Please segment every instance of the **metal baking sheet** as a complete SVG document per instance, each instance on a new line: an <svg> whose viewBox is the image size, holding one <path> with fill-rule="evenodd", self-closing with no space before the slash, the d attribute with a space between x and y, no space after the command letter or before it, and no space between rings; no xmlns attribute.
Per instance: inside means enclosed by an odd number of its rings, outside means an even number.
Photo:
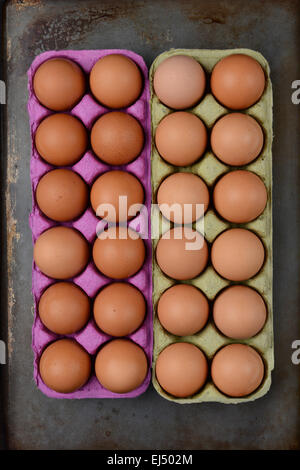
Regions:
<svg viewBox="0 0 300 470"><path fill-rule="evenodd" d="M299 0L210 0L151 0L98 1L94 0L11 0L4 3L3 11L1 79L5 80L7 91L7 105L1 105L2 152L1 159L1 207L2 251L0 339L6 341L7 365L0 365L0 420L1 446L13 449L300 449L300 367L291 362L293 340L300 339L300 202L298 190L300 183L300 120L299 107L291 102L292 82L300 78L299 48L300 30ZM33 380L33 357L31 349L31 329L33 320L31 286L32 245L28 220L31 204L29 170L30 140L27 110L26 72L37 53L52 49L99 49L123 47L142 55L149 67L157 55L171 47L211 49L245 47L260 51L270 64L274 93L273 193L274 303L275 363L272 386L268 394L255 402L237 405L212 403L183 406L163 400L150 385L146 393L133 400L55 400L45 397L36 387Z"/></svg>

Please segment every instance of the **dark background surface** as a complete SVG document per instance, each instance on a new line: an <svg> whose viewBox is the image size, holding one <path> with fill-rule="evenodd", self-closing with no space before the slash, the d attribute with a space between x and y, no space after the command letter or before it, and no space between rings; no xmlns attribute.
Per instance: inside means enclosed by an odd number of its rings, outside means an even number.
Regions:
<svg viewBox="0 0 300 470"><path fill-rule="evenodd" d="M3 61L7 92L7 105L4 111L4 132L1 183L3 249L2 253L1 338L7 341L8 364L0 367L1 377L0 392L6 445L11 449L300 449L300 367L291 363L291 343L300 337L300 203L298 187L300 183L300 122L299 107L291 103L291 82L300 78L299 10L300 2L296 0L219 0L112 1L20 0L6 2L2 30ZM27 96L27 70L36 55L49 49L84 49L127 48L141 54L149 67L158 54L172 47L218 49L245 47L259 50L270 63L274 92L274 143L273 147L274 299L275 365L272 388L266 396L252 403L237 405L224 405L216 403L193 405L178 405L162 399L151 386L145 394L136 399L96 400L57 400L46 398L35 386L32 375L31 329L33 318L31 290L32 249L28 218L31 207L30 181L29 177L30 141L26 106Z"/></svg>

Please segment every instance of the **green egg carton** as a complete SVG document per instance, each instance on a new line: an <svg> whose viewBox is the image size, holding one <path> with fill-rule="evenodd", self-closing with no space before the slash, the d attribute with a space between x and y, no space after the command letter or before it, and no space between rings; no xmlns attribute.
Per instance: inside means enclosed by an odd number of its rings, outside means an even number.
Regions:
<svg viewBox="0 0 300 470"><path fill-rule="evenodd" d="M163 292L177 282L164 274L156 263L155 252L158 238L153 239L153 291L154 323L153 384L158 393L168 400L183 404L191 403L214 402L233 404L248 402L261 397L267 393L271 384L271 373L274 367L272 289L272 137L272 87L268 62L259 52L248 49L214 50L186 49L172 49L159 55L154 61L150 69L151 108L152 126L152 187L153 201L155 205L158 187L165 177L179 171L190 172L200 176L211 190L219 176L235 168L226 165L216 158L209 148L198 162L188 167L176 167L169 164L162 159L155 146L154 138L157 126L162 119L173 111L161 103L153 91L153 79L155 70L162 61L169 57L181 54L191 56L200 63L209 77L217 62L228 55L240 53L251 56L259 62L265 72L266 86L261 99L253 106L241 112L251 115L260 123L264 131L264 146L258 158L249 164L240 168L250 170L260 176L267 188L268 198L267 206L261 216L247 224L230 224L219 218L212 205L212 200L204 219L204 236L210 245L220 233L229 228L238 226L249 229L258 235L264 244L266 256L263 267L257 275L241 284L247 285L255 289L262 295L267 307L267 321L262 330L255 336L249 339L236 341L222 335L214 325L211 312L209 320L203 330L193 336L177 337L167 332L161 325L157 316L157 303ZM169 344L181 341L188 342L196 345L203 351L210 363L216 352L225 345L236 342L252 346L261 354L265 367L265 376L259 388L246 397L234 398L222 394L214 385L210 377L202 389L194 395L186 398L177 398L170 395L160 387L155 374L155 363L160 352ZM234 283L226 280L218 275L209 262L205 270L196 278L186 282L199 288L212 303L217 294L224 288ZM199 104L188 111L198 116L209 130L220 117L232 111L220 105L209 91L201 100ZM169 223L161 215L152 218L152 233L162 235L170 228ZM199 220L193 227L202 233L203 221Z"/></svg>

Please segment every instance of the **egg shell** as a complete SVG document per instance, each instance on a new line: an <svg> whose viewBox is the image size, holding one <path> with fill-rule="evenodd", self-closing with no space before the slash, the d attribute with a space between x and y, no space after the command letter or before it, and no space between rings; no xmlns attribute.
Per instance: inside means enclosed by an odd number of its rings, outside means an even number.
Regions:
<svg viewBox="0 0 300 470"><path fill-rule="evenodd" d="M40 156L48 163L57 166L67 166L73 165L80 160L86 150L88 138L86 129L81 121L75 117L66 113L53 113L40 122L35 133L35 143L36 149Z"/></svg>
<svg viewBox="0 0 300 470"><path fill-rule="evenodd" d="M43 213L52 220L61 221L63 222L73 220L82 215L88 204L88 187L79 175L73 171L65 169L55 169L45 174L40 180L36 190L36 202Z"/></svg>
<svg viewBox="0 0 300 470"><path fill-rule="evenodd" d="M135 275L141 268L145 259L145 248L143 240L140 237L134 230L123 227L111 227L100 233L96 239L93 246L93 261L100 272L113 279L126 279Z"/></svg>
<svg viewBox="0 0 300 470"><path fill-rule="evenodd" d="M257 60L246 54L232 54L221 59L215 66L212 72L210 85L213 94L223 105L231 109L244 109L255 104L260 98L263 93L265 86L265 77L263 69Z"/></svg>
<svg viewBox="0 0 300 470"><path fill-rule="evenodd" d="M56 340L46 347L40 357L39 364L39 368L41 376L45 384L52 390L57 392L66 394L74 392L84 386L90 377L91 369L91 358L85 349L77 342L74 339L66 338Z"/></svg>
<svg viewBox="0 0 300 470"><path fill-rule="evenodd" d="M206 267L208 259L208 250L207 243L201 234L197 231L193 230L189 227L182 227L178 226L164 233L157 243L156 252L156 260L161 270L169 277L176 280L188 280L197 277Z"/></svg>
<svg viewBox="0 0 300 470"><path fill-rule="evenodd" d="M51 331L57 334L65 335L72 334L82 329L89 320L91 311L90 300L84 291L74 284L67 282L58 282L51 285L43 292L38 305L38 314L43 324Z"/></svg>
<svg viewBox="0 0 300 470"><path fill-rule="evenodd" d="M262 180L255 173L244 170L236 170L228 173L221 178L214 187L213 197L215 209L225 219L231 222L240 224L250 222L262 214L265 208L267 201L267 190Z"/></svg>
<svg viewBox="0 0 300 470"><path fill-rule="evenodd" d="M259 122L249 115L244 113L232 112L221 117L214 125L211 132L211 148L215 155L224 163L231 166L242 166L250 163L257 158L263 149L264 141L264 134Z"/></svg>
<svg viewBox="0 0 300 470"><path fill-rule="evenodd" d="M175 55L167 58L158 65L153 78L153 85L157 95L163 104L174 109L185 109L193 106L200 101L204 93L206 80L204 71L201 65L191 57L186 55Z"/></svg>
<svg viewBox="0 0 300 470"><path fill-rule="evenodd" d="M264 364L258 352L253 348L244 344L234 343L221 348L216 354L213 359L211 367L211 372L213 381L220 391L232 397L241 397L246 396L252 393L258 388L262 381L264 376Z"/></svg>
<svg viewBox="0 0 300 470"><path fill-rule="evenodd" d="M37 239L34 245L33 256L35 264L43 274L54 279L65 280L77 276L83 272L87 265L90 257L89 248L87 241L78 230L70 227L60 226L56 226L44 231Z"/></svg>
<svg viewBox="0 0 300 470"><path fill-rule="evenodd" d="M115 170L104 173L98 178L93 183L90 194L91 204L94 211L97 216L114 223L120 223L131 219L136 216L139 211L144 200L144 190L142 185L138 179L135 176L128 172ZM120 196L127 198L126 202L126 206L123 211L122 203L120 203ZM102 211L101 206L102 208L107 204L111 205L112 214L106 210Z"/></svg>
<svg viewBox="0 0 300 470"><path fill-rule="evenodd" d="M207 131L202 121L192 113L183 111L178 111L167 115L160 121L155 132L155 144L158 151L164 160L168 163L175 166L188 166L194 163L202 157L207 145Z"/></svg>
<svg viewBox="0 0 300 470"><path fill-rule="evenodd" d="M266 305L268 313L265 325L255 336L241 341L255 348L262 356L265 366L265 375L259 387L252 393L244 397L230 397L220 392L214 385L210 377L199 392L190 397L180 398L172 396L161 387L153 371L152 382L159 395L168 400L181 404L195 404L211 402L218 402L224 404L240 404L258 399L266 394L271 386L272 372L274 365L272 288L272 139L272 87L268 62L260 53L249 49L208 50L202 49L171 49L160 54L154 61L150 69L151 109L152 121L152 180L153 202L156 202L158 188L166 177L179 171L192 173L201 177L208 186L211 196L216 183L223 175L232 170L243 169L251 171L261 178L267 189L268 199L264 212L256 219L246 224L240 224L242 228L251 230L262 240L266 253L265 261L259 274L241 284L254 288L262 297ZM265 72L266 84L262 98L253 106L241 112L244 115L253 117L263 130L264 138L263 145L259 156L241 169L227 165L215 156L209 145L200 159L194 163L184 168L168 164L160 155L155 145L155 135L158 124L167 116L174 114L174 110L162 104L156 95L153 86L153 78L156 67L167 58L176 55L189 55L200 63L209 77L214 67L222 58L236 53L247 54L259 62ZM184 340L194 344L202 350L210 362L218 350L233 340L225 336L216 328L211 314L205 327L197 333L184 338ZM233 113L218 102L207 87L206 92L201 101L188 111L202 120L209 135L215 123L220 121L222 117ZM233 282L221 277L213 268L209 259L207 266L197 278L183 282L201 290L207 297L211 306L219 293ZM193 228L204 234L210 248L221 232L237 226L220 217L211 203L210 206L202 219L193 224ZM159 353L168 345L182 341L183 339L170 334L160 323L157 315L154 315L154 345L153 360L154 368ZM162 294L177 283L162 272L153 255L153 300L155 312ZM170 224L156 208L152 222L152 232L160 235L170 229ZM157 246L158 240L153 238L153 251Z"/></svg>
<svg viewBox="0 0 300 470"><path fill-rule="evenodd" d="M137 119L130 115L120 111L113 111L101 116L93 125L91 132L91 145L94 152L101 161L110 165L118 166L127 164L136 159L143 149L144 143L144 135L142 127Z"/></svg>
<svg viewBox="0 0 300 470"><path fill-rule="evenodd" d="M219 330L226 336L237 340L247 339L259 333L263 327L265 323L267 315L266 306L264 300L256 290L244 285L233 285L221 292L219 296L215 299L213 307L213 315L214 321Z"/></svg>
<svg viewBox="0 0 300 470"><path fill-rule="evenodd" d="M162 181L157 193L157 202L162 213L167 219L177 224L190 224L201 218L207 210L209 202L209 191L204 181L196 175L186 172L181 172L172 174Z"/></svg>
<svg viewBox="0 0 300 470"><path fill-rule="evenodd" d="M102 385L107 389L115 393L128 393L133 390L137 389L144 380L148 369L147 359L144 350L128 339L115 339L105 344L99 351L96 357L95 364L95 370L97 378Z"/></svg>
<svg viewBox="0 0 300 470"><path fill-rule="evenodd" d="M94 65L90 74L90 87L94 96L99 102L105 106L115 109L123 108L132 105L137 99L142 91L143 83L142 75L137 64L128 57L121 54L111 54L99 59Z"/></svg>
<svg viewBox="0 0 300 470"><path fill-rule="evenodd" d="M144 320L146 312L146 305L143 293L134 286L128 283L122 282L114 282L100 290L94 302L93 311L95 321L98 327L105 333L115 337L119 337L128 336L139 328Z"/></svg>
<svg viewBox="0 0 300 470"><path fill-rule="evenodd" d="M84 74L79 65L68 59L54 58L42 63L35 73L33 80L34 91L41 104L54 111L65 111L75 106L80 100L84 94L86 87L86 83Z"/></svg>
<svg viewBox="0 0 300 470"><path fill-rule="evenodd" d="M157 379L160 384L169 394L182 398L191 396L198 392L202 387L206 380L208 372L208 366L206 358L202 351L194 345L186 342L174 343L166 347L159 355L156 362L155 372Z"/></svg>
<svg viewBox="0 0 300 470"><path fill-rule="evenodd" d="M184 284L176 284L164 292L158 301L157 310L157 314L160 322L165 329L171 334L179 336L187 336L195 334L202 330L208 320L209 312L209 305L207 299L201 291L192 285Z"/></svg>
<svg viewBox="0 0 300 470"><path fill-rule="evenodd" d="M102 162L88 149L77 163L69 168L74 169L90 187L99 175L113 169L128 171L138 178L144 188L145 196L145 204L150 215L151 192L150 175L150 122L148 70L142 58L133 52L124 50L63 50L45 52L36 57L28 72L28 87L29 95L28 108L32 141L30 171L33 199L29 222L32 232L33 244L41 233L57 224L43 215L36 204L35 193L38 182L45 173L55 167L46 163L39 155L34 145L33 139L38 125L46 117L52 114L50 110L42 106L34 94L33 85L33 77L38 66L48 59L59 57L68 58L78 64L87 76L98 59L109 54L116 53L123 54L135 61L142 73L144 86L138 100L131 106L122 110L130 114L140 122L144 131L145 142L142 152L135 161L127 165L112 168ZM38 365L40 354L48 344L60 337L50 332L42 323L37 313L37 305L42 294L54 281L41 273L37 267L33 264L32 279L32 290L34 299L35 313L32 335L32 346L34 353L34 378L39 389L45 394L53 398L130 398L138 396L146 390L150 381L150 369L142 384L134 391L123 394L116 394L103 388L93 373L87 383L76 392L65 394L56 392L48 388L43 382L39 373ZM147 357L148 364L151 364L152 350L152 315L151 300L152 284L151 261L151 239L145 239L146 259L142 268L137 274L126 281L140 289L146 300L146 314L144 322L139 329L130 335L130 339L143 348ZM93 124L99 117L110 110L100 105L90 93L86 93L78 104L68 112L82 121L89 132ZM111 337L101 332L91 317L85 328L69 336L79 342L92 357L95 356L100 346L107 342ZM92 300L101 288L111 283L111 279L104 276L97 270L91 260L82 274L69 280L81 287ZM62 224L68 227L73 227L82 233L92 247L96 234L104 228L105 224L96 217L92 208L88 208L77 220ZM130 221L129 227L142 233L146 233L150 224L150 218L142 211L139 215Z"/></svg>
<svg viewBox="0 0 300 470"><path fill-rule="evenodd" d="M217 237L212 246L211 253L211 257L212 265L219 275L231 281L245 281L255 276L260 270L263 264L265 257L265 252L263 244L257 235L250 231L242 228L233 228L223 232Z"/></svg>

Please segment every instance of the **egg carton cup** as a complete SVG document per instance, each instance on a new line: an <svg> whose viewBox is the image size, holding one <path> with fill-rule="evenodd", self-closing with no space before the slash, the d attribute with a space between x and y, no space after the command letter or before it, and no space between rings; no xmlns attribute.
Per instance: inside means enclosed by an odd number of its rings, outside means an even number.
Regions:
<svg viewBox="0 0 300 470"><path fill-rule="evenodd" d="M96 237L96 231L105 227L105 222L96 217L90 205L80 217L69 223L57 223L47 218L40 210L36 202L35 194L37 185L42 176L50 170L58 167L51 166L40 157L35 147L34 138L37 127L44 118L54 113L40 104L33 91L33 77L37 69L44 61L54 58L67 58L80 65L87 77L93 66L100 58L113 53L122 54L130 58L139 66L144 82L143 90L138 100L129 107L121 110L137 118L144 130L145 142L142 152L136 160L126 165L112 167L101 162L89 148L80 160L70 168L81 176L90 188L96 177L109 170L118 169L127 171L135 175L142 183L145 195L144 203L149 213L143 211L128 223L128 226L135 230L143 237L150 228L151 186L150 149L151 143L150 132L149 84L147 68L142 58L134 52L126 50L87 50L75 51L68 50L45 52L36 57L28 71L28 90L29 94L28 107L32 143L30 169L32 192L32 209L29 219L34 244L39 235L49 228L59 225L72 227L80 232L88 242L91 250ZM72 393L64 394L53 391L44 384L39 373L39 359L42 352L48 344L62 337L51 332L42 324L38 314L38 304L41 296L45 289L57 281L44 275L33 261L32 274L32 291L34 299L34 321L32 331L32 347L34 354L34 379L39 389L50 398L133 398L143 393L148 387L151 377L150 371L152 356L152 286L151 263L151 238L147 236L144 240L146 251L146 258L143 266L137 274L125 280L139 289L144 295L147 306L145 319L141 327L128 337L144 349L147 357L149 369L144 382L136 389L128 393L118 394L105 389L98 381L94 373L83 387ZM98 103L87 88L86 93L75 107L68 112L82 121L88 131L99 117L111 110ZM68 280L79 286L93 300L101 288L113 281L99 272L91 259L86 268L80 275ZM75 339L94 358L100 347L112 338L99 330L94 321L91 313L90 320L80 332L67 336Z"/></svg>
<svg viewBox="0 0 300 470"><path fill-rule="evenodd" d="M237 403L252 401L266 394L271 386L271 372L274 367L272 298L272 135L272 87L268 62L259 52L247 49L216 50L182 49L172 49L159 55L154 61L150 69L150 78L152 133L152 185L153 203L156 203L156 195L160 184L165 177L176 172L191 172L201 177L206 183L210 191L210 205L204 217L204 236L210 246L220 233L229 228L238 227L249 229L259 236L265 247L265 262L259 273L245 282L233 283L219 276L213 268L210 259L206 268L198 277L186 282L199 288L207 297L211 306L217 294L224 288L233 284L242 284L254 288L262 295L267 307L267 320L262 330L256 336L246 340L234 340L224 336L214 325L211 309L208 323L198 334L182 337L175 336L167 332L161 325L157 316L157 303L163 292L177 282L164 274L157 265L155 251L158 240L153 240L153 284L154 330L153 370L152 379L155 388L160 395L167 399L181 404L206 402ZM153 85L154 72L160 63L169 57L180 54L188 55L198 61L206 72L207 82L215 64L224 57L238 53L246 54L257 60L263 68L266 78L266 86L262 97L256 104L245 110L239 111L252 116L260 123L264 132L264 145L261 153L256 160L242 167L233 167L225 165L212 153L209 144L205 153L199 161L188 167L176 167L169 164L162 159L155 146L154 138L157 126L162 119L173 111L161 103L154 92ZM210 377L199 392L189 398L177 398L170 395L160 387L155 374L155 362L160 352L171 343L184 341L194 344L204 352L209 363L220 348L231 343L244 343L256 349L262 357L265 367L265 376L259 388L249 395L241 398L232 398L220 392L214 385ZM249 170L258 175L263 181L267 189L268 199L264 212L255 220L246 224L232 224L219 217L212 205L212 189L219 176L238 168ZM206 88L206 93L196 106L188 110L203 120L209 135L212 127L219 118L233 111L222 106ZM152 218L152 232L163 234L169 229L169 224L160 213L159 218ZM192 225L202 233L203 219Z"/></svg>

